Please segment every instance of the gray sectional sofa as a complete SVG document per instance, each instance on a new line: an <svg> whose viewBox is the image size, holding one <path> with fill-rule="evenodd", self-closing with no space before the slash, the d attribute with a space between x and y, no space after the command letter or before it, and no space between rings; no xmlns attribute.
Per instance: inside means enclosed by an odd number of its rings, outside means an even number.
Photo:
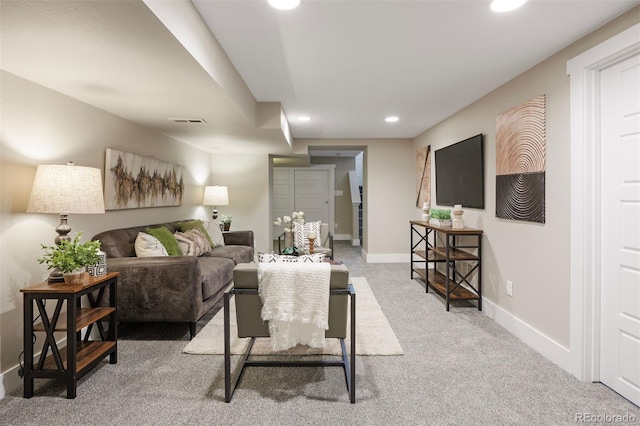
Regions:
<svg viewBox="0 0 640 426"><path fill-rule="evenodd" d="M196 322L222 298L224 291L233 280L233 270L236 264L252 262L254 258L254 236L252 231L236 231L223 233L225 246L217 247L210 252L200 256L136 257L134 243L139 232L146 232L147 228L166 227L173 233L179 230L177 222L166 223L110 230L95 235L92 240L99 240L103 251L107 254L107 270L120 272L117 288L117 317L119 322L188 322L191 338L196 335Z"/></svg>

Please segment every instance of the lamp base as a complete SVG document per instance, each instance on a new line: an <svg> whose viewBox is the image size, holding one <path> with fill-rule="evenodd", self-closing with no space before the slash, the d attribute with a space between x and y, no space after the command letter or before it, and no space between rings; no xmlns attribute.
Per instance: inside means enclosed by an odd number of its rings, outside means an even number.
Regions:
<svg viewBox="0 0 640 426"><path fill-rule="evenodd" d="M52 270L47 280L48 284L52 284L64 282L64 278L62 273L61 273L59 269L55 268L57 269Z"/></svg>

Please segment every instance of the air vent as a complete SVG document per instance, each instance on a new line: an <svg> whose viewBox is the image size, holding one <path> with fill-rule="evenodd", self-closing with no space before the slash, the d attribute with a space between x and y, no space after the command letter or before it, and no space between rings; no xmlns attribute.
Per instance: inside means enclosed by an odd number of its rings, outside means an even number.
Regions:
<svg viewBox="0 0 640 426"><path fill-rule="evenodd" d="M201 118L170 118L168 119L176 123L206 123L206 120L205 120Z"/></svg>

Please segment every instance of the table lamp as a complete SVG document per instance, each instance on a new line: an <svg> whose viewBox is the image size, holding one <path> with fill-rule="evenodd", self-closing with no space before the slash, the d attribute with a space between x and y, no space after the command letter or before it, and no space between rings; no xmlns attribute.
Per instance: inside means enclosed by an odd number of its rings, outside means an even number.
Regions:
<svg viewBox="0 0 640 426"><path fill-rule="evenodd" d="M215 206L212 212L212 217L214 220L218 218L218 213L217 206L229 205L228 190L226 186L220 186L217 185L213 186L206 186L204 192L203 205Z"/></svg>
<svg viewBox="0 0 640 426"><path fill-rule="evenodd" d="M101 174L101 170L96 168L77 166L70 162L66 165L38 165L27 209L28 213L55 213L60 215L60 223L56 229L57 235L54 241L59 245L61 241L71 239L69 235L71 229L67 222L67 214L94 214L105 213ZM59 270L55 269L49 275L48 282L61 282L65 280Z"/></svg>

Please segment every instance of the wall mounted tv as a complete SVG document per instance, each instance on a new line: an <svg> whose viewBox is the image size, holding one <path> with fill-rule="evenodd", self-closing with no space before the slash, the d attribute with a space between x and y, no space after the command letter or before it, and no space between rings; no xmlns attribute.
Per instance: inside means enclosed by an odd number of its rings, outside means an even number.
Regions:
<svg viewBox="0 0 640 426"><path fill-rule="evenodd" d="M483 135L480 134L435 151L436 202L439 205L453 206L460 203L463 207L484 209Z"/></svg>

